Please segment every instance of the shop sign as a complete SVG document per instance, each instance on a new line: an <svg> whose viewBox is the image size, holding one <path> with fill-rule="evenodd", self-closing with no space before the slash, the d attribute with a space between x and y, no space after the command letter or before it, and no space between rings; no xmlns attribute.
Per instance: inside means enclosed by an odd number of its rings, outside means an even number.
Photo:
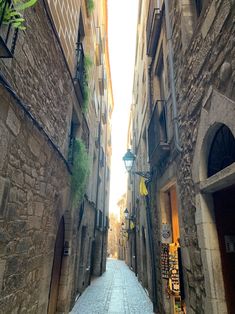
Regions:
<svg viewBox="0 0 235 314"><path fill-rule="evenodd" d="M161 234L162 238L162 243L170 243L171 241L171 225L169 224L162 224L162 230Z"/></svg>

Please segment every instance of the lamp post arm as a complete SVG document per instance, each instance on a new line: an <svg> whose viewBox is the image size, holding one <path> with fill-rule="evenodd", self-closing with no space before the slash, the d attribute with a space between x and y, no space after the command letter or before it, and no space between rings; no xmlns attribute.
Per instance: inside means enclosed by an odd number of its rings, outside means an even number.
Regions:
<svg viewBox="0 0 235 314"><path fill-rule="evenodd" d="M152 173L150 172L146 172L139 171L135 172L131 172L145 178L149 180L151 180L152 176Z"/></svg>

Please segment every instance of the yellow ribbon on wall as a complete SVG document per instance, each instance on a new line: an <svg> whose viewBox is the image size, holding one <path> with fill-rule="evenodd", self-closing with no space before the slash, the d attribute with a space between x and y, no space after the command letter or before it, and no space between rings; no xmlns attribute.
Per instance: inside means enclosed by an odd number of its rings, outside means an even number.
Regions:
<svg viewBox="0 0 235 314"><path fill-rule="evenodd" d="M143 177L141 177L140 182L140 188L139 186L140 190L140 194L141 196L145 196L148 195L148 191L146 187L145 181Z"/></svg>

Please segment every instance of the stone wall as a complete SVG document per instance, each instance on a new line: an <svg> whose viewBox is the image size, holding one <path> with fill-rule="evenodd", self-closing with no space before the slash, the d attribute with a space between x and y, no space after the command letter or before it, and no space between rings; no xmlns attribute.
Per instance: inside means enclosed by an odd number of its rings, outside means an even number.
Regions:
<svg viewBox="0 0 235 314"><path fill-rule="evenodd" d="M0 197L1 201L0 222L0 303L0 313L45 313L47 308L55 241L58 224L68 205L69 179L69 174L66 166L60 155L54 149L48 139L35 125L32 119L18 107L12 97L1 86L0 93L1 97L0 116L0 149L1 153L0 174Z"/></svg>
<svg viewBox="0 0 235 314"><path fill-rule="evenodd" d="M61 151L65 157L67 157L68 143L70 128L70 124L73 104L76 104L76 99L73 90L73 84L59 45L52 30L52 28L46 15L45 9L42 0L36 4L34 8L26 11L27 30L23 32L19 32L19 37L16 46L14 57L13 59L0 59L0 67L3 74L10 83L31 113L42 126L54 143Z"/></svg>
<svg viewBox="0 0 235 314"><path fill-rule="evenodd" d="M224 0L205 1L204 7L198 19L193 10L196 1L176 1L169 1L173 35L174 69L179 123L180 143L182 147L182 152L177 154L171 146L171 153L156 167L152 167L153 175L151 186L151 202L154 244L156 260L158 304L158 309L160 313L170 312L164 308L164 298L165 292L161 278L160 255L159 239L161 239L160 229L161 221L160 189L165 186L173 178L177 177L177 186L179 206L180 234L180 244L182 249L186 295L187 313L207 313L209 308L206 303L206 278L208 278L203 261L201 253L200 240L202 235L198 233L195 214L197 208L195 195L198 191L198 185L193 181L192 172L192 165L195 154L200 155L195 149L202 108L202 104L206 102L208 91L212 88L218 91L229 99L235 100L235 54L234 45L235 41L234 10L234 1ZM151 85L153 96L159 88L154 79L153 72ZM169 108L167 119L173 124L172 110ZM163 54L168 54L168 48L163 45ZM212 308L216 311L220 314L219 306ZM165 32L163 19L161 34ZM157 53L153 65L158 62ZM157 52L161 42L160 36ZM169 69L167 60L168 75L169 77ZM154 65L151 72L155 71Z"/></svg>
<svg viewBox="0 0 235 314"><path fill-rule="evenodd" d="M66 4L62 1L47 0L51 11L51 12L58 34L60 38L64 53L66 57L71 73L75 72L74 71L75 65L75 60L76 46L78 34L78 26L81 1L72 0L67 2Z"/></svg>
<svg viewBox="0 0 235 314"><path fill-rule="evenodd" d="M215 0L213 1L208 1L208 5L197 20L194 31L185 52L182 51L182 40L179 20L181 15L180 8L178 1L174 1L173 14L173 25L175 77L179 114L180 139L183 150L178 165L179 165L177 174L180 191L181 209L181 216L183 220L183 224L181 230L181 236L185 271L188 288L188 307L189 313L200 313L204 312L205 284L205 275L203 272L201 254L198 241L200 236L197 232L195 220L196 203L195 200L195 191L196 187L192 177L192 163L195 152L195 146L202 107L203 102L211 85L223 94L231 99L235 99L234 79L235 77L234 24L234 5L232 9L233 1L225 0L223 1Z"/></svg>
<svg viewBox="0 0 235 314"><path fill-rule="evenodd" d="M59 222L63 215L65 220L65 238L69 247L69 256L63 256L57 309L61 312L68 312L72 286L76 246L72 236L77 239L77 227L76 212L70 209L70 173L66 162L69 143L69 138L72 109L76 109L80 126L83 118L80 107L75 96L72 80L59 43L54 33L47 17L43 1L38 1L35 7L25 12L27 24L27 31L20 31L13 59L0 59L1 74L0 97L0 313L46 313L47 310L56 235ZM80 130L81 136L87 131Z"/></svg>

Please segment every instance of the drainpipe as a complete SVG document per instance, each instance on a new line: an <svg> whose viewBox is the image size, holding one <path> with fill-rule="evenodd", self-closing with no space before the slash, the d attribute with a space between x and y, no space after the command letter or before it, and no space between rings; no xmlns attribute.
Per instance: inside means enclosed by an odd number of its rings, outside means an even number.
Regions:
<svg viewBox="0 0 235 314"><path fill-rule="evenodd" d="M156 284L157 280L156 267L154 252L153 233L152 226L151 215L150 202L149 195L147 195L146 197L145 195L146 203L146 210L148 233L148 238L150 253L151 264L152 280L152 294L153 308L155 314L157 311L158 300L157 299L157 289ZM150 193L150 189L147 183L147 188L149 193Z"/></svg>
<svg viewBox="0 0 235 314"><path fill-rule="evenodd" d="M172 35L172 30L170 22L169 5L169 4L168 0L165 0L165 10L166 30L167 38L169 53L168 57L169 61L169 65L170 83L172 98L173 114L174 134L174 139L175 147L178 152L182 152L182 148L180 145L179 139L178 120L177 104L174 77L174 69L173 56Z"/></svg>

